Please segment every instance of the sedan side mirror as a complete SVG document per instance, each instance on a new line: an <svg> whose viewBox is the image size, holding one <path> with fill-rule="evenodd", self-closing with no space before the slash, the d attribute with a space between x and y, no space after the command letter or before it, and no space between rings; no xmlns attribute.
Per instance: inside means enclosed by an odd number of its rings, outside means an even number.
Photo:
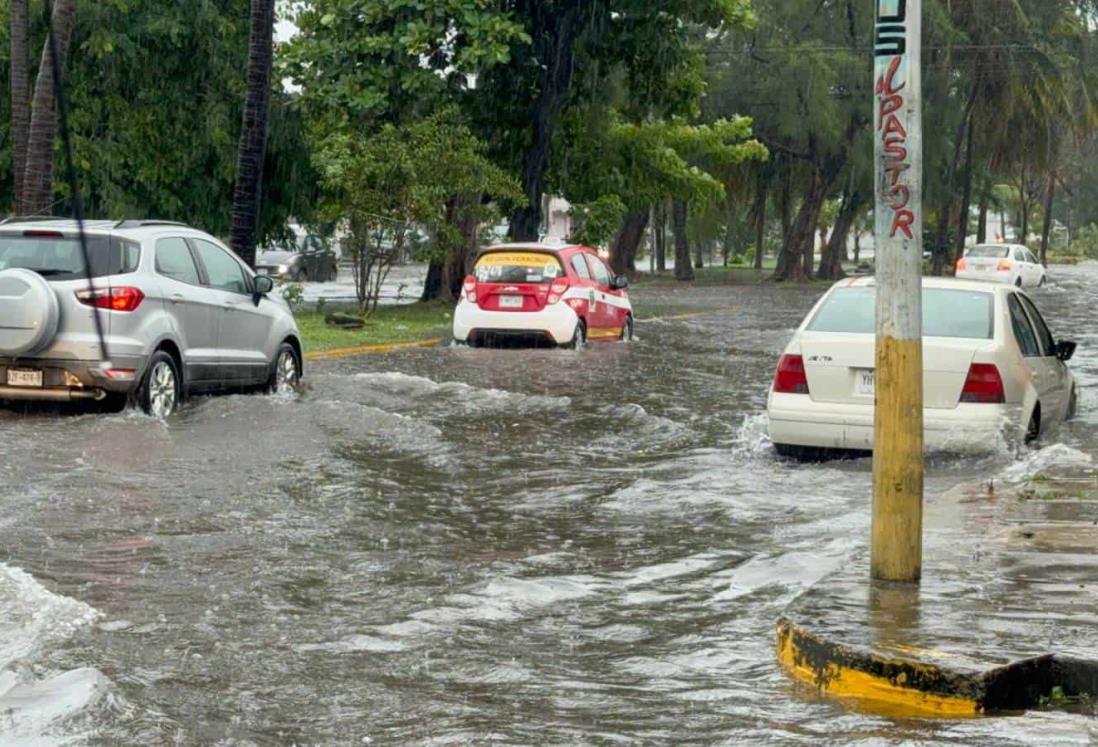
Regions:
<svg viewBox="0 0 1098 747"><path fill-rule="evenodd" d="M1057 358L1064 362L1070 361L1073 357L1077 348L1077 342L1062 340L1057 342L1055 350Z"/></svg>
<svg viewBox="0 0 1098 747"><path fill-rule="evenodd" d="M629 284L628 278L624 275L616 275L611 279L610 288L613 290L622 290L627 288Z"/></svg>

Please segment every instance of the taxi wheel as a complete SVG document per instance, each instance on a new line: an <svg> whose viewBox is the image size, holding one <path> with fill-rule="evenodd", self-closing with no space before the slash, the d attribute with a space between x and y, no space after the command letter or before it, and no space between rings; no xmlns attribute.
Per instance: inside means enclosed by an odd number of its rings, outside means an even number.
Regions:
<svg viewBox="0 0 1098 747"><path fill-rule="evenodd" d="M627 315L622 330L620 340L624 342L631 342L634 338L634 320L632 315Z"/></svg>
<svg viewBox="0 0 1098 747"><path fill-rule="evenodd" d="M587 342L587 329L584 320L578 321L571 340L564 346L568 349L581 349Z"/></svg>

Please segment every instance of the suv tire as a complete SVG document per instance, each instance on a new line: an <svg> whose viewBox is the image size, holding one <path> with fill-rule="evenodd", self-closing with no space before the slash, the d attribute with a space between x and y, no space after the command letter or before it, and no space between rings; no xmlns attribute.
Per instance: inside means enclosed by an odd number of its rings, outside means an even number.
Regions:
<svg viewBox="0 0 1098 747"><path fill-rule="evenodd" d="M138 404L145 413L159 419L166 419L176 412L181 401L182 389L178 368L173 357L161 349L151 357L137 394Z"/></svg>

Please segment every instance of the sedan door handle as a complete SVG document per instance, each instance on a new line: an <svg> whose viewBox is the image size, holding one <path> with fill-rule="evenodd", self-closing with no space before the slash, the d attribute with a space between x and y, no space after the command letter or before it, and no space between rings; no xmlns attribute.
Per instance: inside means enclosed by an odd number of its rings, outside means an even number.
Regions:
<svg viewBox="0 0 1098 747"><path fill-rule="evenodd" d="M170 298L172 304L178 304L184 301L184 295L176 293L178 294L173 294Z"/></svg>
<svg viewBox="0 0 1098 747"><path fill-rule="evenodd" d="M223 306L227 312L232 312L236 310L236 304L232 302L224 302Z"/></svg>

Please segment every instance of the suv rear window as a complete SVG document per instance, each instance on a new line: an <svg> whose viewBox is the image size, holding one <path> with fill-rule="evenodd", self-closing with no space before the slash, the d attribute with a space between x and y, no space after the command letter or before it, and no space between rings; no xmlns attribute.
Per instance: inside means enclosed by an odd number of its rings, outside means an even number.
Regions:
<svg viewBox="0 0 1098 747"><path fill-rule="evenodd" d="M51 280L66 280L81 279L86 276L82 251L78 238L53 234L28 232L23 234L0 234L0 270L15 268L30 269ZM114 237L98 235L86 237L92 278L131 273L137 270L140 257L140 247L137 243Z"/></svg>
<svg viewBox="0 0 1098 747"><path fill-rule="evenodd" d="M993 295L985 292L932 288L923 290L923 335L929 337L976 339L992 339L994 333L992 309ZM860 334L875 334L876 288L863 288L842 288L834 291L809 324L807 331Z"/></svg>
<svg viewBox="0 0 1098 747"><path fill-rule="evenodd" d="M557 257L552 254L533 252L504 252L487 252L477 260L474 272L478 282L493 283L547 284L564 275L563 267Z"/></svg>

